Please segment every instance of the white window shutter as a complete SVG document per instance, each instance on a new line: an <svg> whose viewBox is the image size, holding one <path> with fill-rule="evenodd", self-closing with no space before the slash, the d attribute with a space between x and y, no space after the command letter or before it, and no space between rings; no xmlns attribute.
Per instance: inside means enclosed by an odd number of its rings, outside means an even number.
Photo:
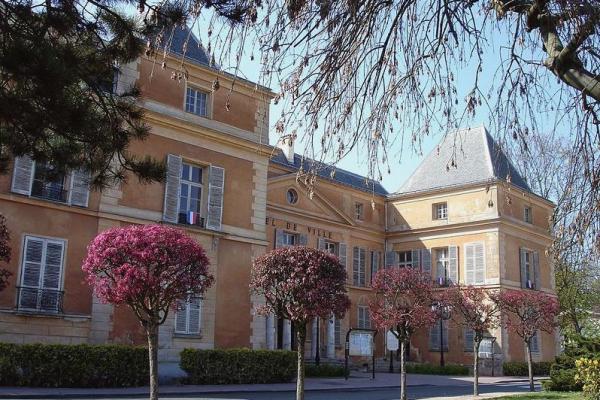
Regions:
<svg viewBox="0 0 600 400"><path fill-rule="evenodd" d="M420 250L413 249L411 252L412 268L416 269L420 269L421 268L420 255Z"/></svg>
<svg viewBox="0 0 600 400"><path fill-rule="evenodd" d="M163 220L169 222L174 223L178 223L178 211L180 192L180 185L182 162L182 157L170 154L167 157L167 169L165 187L165 191L163 215Z"/></svg>
<svg viewBox="0 0 600 400"><path fill-rule="evenodd" d="M225 172L224 168L213 166L210 167L209 181L208 208L206 228L214 230L221 230L223 205L224 185L224 176Z"/></svg>
<svg viewBox="0 0 600 400"><path fill-rule="evenodd" d="M175 321L175 329L176 333L187 333L187 315L188 311L187 302L183 300L177 300L177 309Z"/></svg>
<svg viewBox="0 0 600 400"><path fill-rule="evenodd" d="M469 244L465 246L465 282L468 286L475 283L475 244Z"/></svg>
<svg viewBox="0 0 600 400"><path fill-rule="evenodd" d="M431 249L422 249L421 252L421 260L422 268L423 272L430 274L431 274Z"/></svg>
<svg viewBox="0 0 600 400"><path fill-rule="evenodd" d="M69 194L70 204L83 207L87 207L89 199L89 193L90 175L88 171L81 169L77 169L72 172L71 179L71 189Z"/></svg>
<svg viewBox="0 0 600 400"><path fill-rule="evenodd" d="M394 251L386 251L385 256L385 266L388 267L393 266L397 266L398 264L398 253Z"/></svg>
<svg viewBox="0 0 600 400"><path fill-rule="evenodd" d="M302 246L306 246L308 241L307 236L306 234L299 234L298 237L298 245Z"/></svg>
<svg viewBox="0 0 600 400"><path fill-rule="evenodd" d="M527 276L526 265L525 256L526 250L522 248L519 249L520 255L519 254L520 266L521 284L521 288L527 288Z"/></svg>
<svg viewBox="0 0 600 400"><path fill-rule="evenodd" d="M31 189L33 177L34 166L34 162L29 156L25 155L20 157L15 157L14 161L13 174L12 184L11 189L12 192L26 195L31 195Z"/></svg>
<svg viewBox="0 0 600 400"><path fill-rule="evenodd" d="M319 237L317 243L317 249L321 250L325 250L325 239L321 237Z"/></svg>
<svg viewBox="0 0 600 400"><path fill-rule="evenodd" d="M540 271L539 258L539 254L537 251L533 253L534 283L536 291L541 289L541 280Z"/></svg>
<svg viewBox="0 0 600 400"><path fill-rule="evenodd" d="M25 237L24 261L22 271L22 285L28 287L39 287L40 283L40 277L42 269L42 260L44 243L43 240L29 237Z"/></svg>
<svg viewBox="0 0 600 400"><path fill-rule="evenodd" d="M452 284L458 284L458 246L448 246L448 277Z"/></svg>
<svg viewBox="0 0 600 400"><path fill-rule="evenodd" d="M485 266L485 248L483 243L479 243L474 246L475 269L474 274L474 283L479 284L485 284L485 273L486 275Z"/></svg>
<svg viewBox="0 0 600 400"><path fill-rule="evenodd" d="M360 250L356 245L353 249L353 285L358 286L359 284L359 268Z"/></svg>
<svg viewBox="0 0 600 400"><path fill-rule="evenodd" d="M338 252L339 250L338 257L340 262L343 266L347 266L347 247L346 243L339 243L339 247Z"/></svg>
<svg viewBox="0 0 600 400"><path fill-rule="evenodd" d="M276 228L275 231L275 249L283 247L284 233L284 231Z"/></svg>
<svg viewBox="0 0 600 400"><path fill-rule="evenodd" d="M192 297L188 304L188 333L193 334L199 334L201 325L201 310L202 300L198 297Z"/></svg>

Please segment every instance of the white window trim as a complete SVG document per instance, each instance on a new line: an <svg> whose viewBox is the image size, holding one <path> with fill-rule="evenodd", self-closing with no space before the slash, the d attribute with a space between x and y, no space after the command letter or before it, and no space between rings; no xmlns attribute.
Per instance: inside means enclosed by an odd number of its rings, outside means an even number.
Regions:
<svg viewBox="0 0 600 400"><path fill-rule="evenodd" d="M447 246L445 247L437 247L432 249L435 253L435 258L436 278L437 278L439 274L438 269L439 265L437 264L441 261L443 262L444 268L444 279L448 281L449 269L449 263L450 259L449 254L449 247ZM438 255L441 251L445 251L445 256L441 260L438 256Z"/></svg>
<svg viewBox="0 0 600 400"><path fill-rule="evenodd" d="M398 267L403 268L412 268L413 266L412 254L412 250L406 250L402 251L398 251L396 252L398 257ZM410 254L411 260L410 262L406 261L402 261L400 257L400 253L406 253Z"/></svg>
<svg viewBox="0 0 600 400"><path fill-rule="evenodd" d="M202 85L194 83L195 84L191 84L187 81L184 89L183 104L183 108L182 108L185 113L193 115L197 117L209 119L213 119L213 104L214 98L212 89ZM188 88L205 93L206 93L207 97L206 102L206 115L200 115L186 110L187 92Z"/></svg>
<svg viewBox="0 0 600 400"><path fill-rule="evenodd" d="M355 210L354 209L355 219L360 221L364 221L364 204L361 202L355 202L354 206ZM360 209L360 213L359 211Z"/></svg>
<svg viewBox="0 0 600 400"><path fill-rule="evenodd" d="M437 220L448 220L448 203L444 201L444 202L433 203L433 209L434 219ZM439 210L440 210L442 206L445 210L444 215L445 216L441 217L440 216Z"/></svg>
<svg viewBox="0 0 600 400"><path fill-rule="evenodd" d="M523 209L523 218L524 222L529 224L533 224L533 209L531 206L527 205L525 205ZM529 215L529 218L527 218L527 215ZM529 211L529 213L526 212Z"/></svg>
<svg viewBox="0 0 600 400"><path fill-rule="evenodd" d="M283 246L284 247L294 246L298 245L299 239L299 234L294 232L284 231L282 233L284 240L287 236L292 236L295 238L293 244L289 244L284 241Z"/></svg>
<svg viewBox="0 0 600 400"><path fill-rule="evenodd" d="M476 241L474 242L470 242L463 245L464 272L463 277L464 275L464 284L481 285L486 283L487 262L485 241ZM467 282L467 271L466 267L467 263L467 247L471 245L476 245L480 243L483 247L483 264L484 278L483 282L476 282L476 278L474 282ZM474 272L474 276L476 276L475 271ZM437 259L436 262L437 264Z"/></svg>
<svg viewBox="0 0 600 400"><path fill-rule="evenodd" d="M326 252L328 252L331 254L337 255L337 254L339 251L339 247L337 243L332 241L326 240L324 242L324 246L325 246L323 250ZM328 246L333 246L333 252L328 249Z"/></svg>

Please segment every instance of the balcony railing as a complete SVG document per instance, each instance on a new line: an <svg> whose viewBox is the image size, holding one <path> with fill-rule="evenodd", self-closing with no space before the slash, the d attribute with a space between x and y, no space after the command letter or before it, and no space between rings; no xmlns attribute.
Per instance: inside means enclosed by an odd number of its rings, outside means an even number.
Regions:
<svg viewBox="0 0 600 400"><path fill-rule="evenodd" d="M68 198L68 191L63 189L61 186L54 186L48 182L41 180L34 180L32 185L31 196L41 198L46 200L50 200L60 202L67 202Z"/></svg>
<svg viewBox="0 0 600 400"><path fill-rule="evenodd" d="M18 309L21 311L40 312L47 313L63 313L63 302L64 292L58 290L39 288L17 287L18 295Z"/></svg>
<svg viewBox="0 0 600 400"><path fill-rule="evenodd" d="M201 228L205 228L205 218L199 216L195 216L192 220L187 213L179 213L178 216L178 223L181 224L191 225L196 226Z"/></svg>

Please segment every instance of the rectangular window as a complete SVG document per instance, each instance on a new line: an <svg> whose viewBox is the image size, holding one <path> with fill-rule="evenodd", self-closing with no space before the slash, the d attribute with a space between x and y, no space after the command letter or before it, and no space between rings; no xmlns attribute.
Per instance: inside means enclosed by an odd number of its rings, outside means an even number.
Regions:
<svg viewBox="0 0 600 400"><path fill-rule="evenodd" d="M443 203L439 203L433 204L433 215L434 219L441 220L446 220L448 215L447 214L447 204L448 203L444 202Z"/></svg>
<svg viewBox="0 0 600 400"><path fill-rule="evenodd" d="M531 224L532 222L532 208L528 206L525 206L524 209L524 221Z"/></svg>
<svg viewBox="0 0 600 400"><path fill-rule="evenodd" d="M208 116L208 108L207 104L208 100L208 93L195 89L188 87L186 92L186 96L185 111L191 113L204 117Z"/></svg>
<svg viewBox="0 0 600 400"><path fill-rule="evenodd" d="M283 245L286 246L294 246L298 244L298 235L296 234L291 233L287 232L283 232Z"/></svg>
<svg viewBox="0 0 600 400"><path fill-rule="evenodd" d="M532 253L528 251L525 251L524 254L525 279L527 284L527 288L533 288L533 282L532 259Z"/></svg>
<svg viewBox="0 0 600 400"><path fill-rule="evenodd" d="M493 343L492 339L488 338L483 338L480 344L479 351L479 356L482 358L492 358L493 352Z"/></svg>
<svg viewBox="0 0 600 400"><path fill-rule="evenodd" d="M370 329L371 326L370 321L369 310L368 306L358 306L358 328L363 329Z"/></svg>
<svg viewBox="0 0 600 400"><path fill-rule="evenodd" d="M429 336L429 343L430 351L440 351L440 326L443 322L442 328L443 336L443 350L448 351L448 320L438 320L434 325L430 327Z"/></svg>
<svg viewBox="0 0 600 400"><path fill-rule="evenodd" d="M363 203L357 203L359 202L355 203L355 219L358 220L363 220L364 216L364 213L363 215L364 208Z"/></svg>
<svg viewBox="0 0 600 400"><path fill-rule="evenodd" d="M195 165L183 163L181 168L179 205L178 218L178 223L185 223L204 227L205 223L203 202L204 191L204 168Z"/></svg>
<svg viewBox="0 0 600 400"><path fill-rule="evenodd" d="M324 250L332 254L337 254L336 245L334 242L330 242L326 241Z"/></svg>
<svg viewBox="0 0 600 400"><path fill-rule="evenodd" d="M337 318L335 318L334 322L334 326L335 346L337 347L341 346L342 340L341 324L341 320Z"/></svg>
<svg viewBox="0 0 600 400"><path fill-rule="evenodd" d="M437 273L436 275L437 283L442 286L447 284L449 272L448 270L449 264L448 252L448 248L440 248L435 250L436 258L436 269Z"/></svg>
<svg viewBox="0 0 600 400"><path fill-rule="evenodd" d="M353 250L353 282L354 286L366 287L366 251L364 248L354 247Z"/></svg>
<svg viewBox="0 0 600 400"><path fill-rule="evenodd" d="M530 346L531 348L531 352L536 354L540 353L540 338L539 331L536 331L535 335L531 338Z"/></svg>
<svg viewBox="0 0 600 400"><path fill-rule="evenodd" d="M20 283L18 290L18 308L22 310L29 310L56 313L62 312L62 277L64 266L64 258L65 240L51 239L29 236L25 236L22 260Z"/></svg>
<svg viewBox="0 0 600 400"><path fill-rule="evenodd" d="M410 251L404 251L398 252L398 266L401 268L412 268L412 251L408 250Z"/></svg>
<svg viewBox="0 0 600 400"><path fill-rule="evenodd" d="M195 296L188 296L188 299L184 301L182 300L178 301L177 306L175 322L175 333L181 334L196 335L200 333L201 324L201 320L202 298Z"/></svg>
<svg viewBox="0 0 600 400"><path fill-rule="evenodd" d="M372 282L373 278L377 272L380 268L380 265L381 253L376 251L371 251L370 254L371 275L371 280Z"/></svg>
<svg viewBox="0 0 600 400"><path fill-rule="evenodd" d="M41 198L47 200L56 201L66 203L68 200L68 189L69 181L67 174L57 171L53 166L48 163L35 162L34 169L33 180L31 190L31 196Z"/></svg>
<svg viewBox="0 0 600 400"><path fill-rule="evenodd" d="M465 278L466 284L472 285L473 284L485 284L485 257L484 244L482 243L465 244Z"/></svg>

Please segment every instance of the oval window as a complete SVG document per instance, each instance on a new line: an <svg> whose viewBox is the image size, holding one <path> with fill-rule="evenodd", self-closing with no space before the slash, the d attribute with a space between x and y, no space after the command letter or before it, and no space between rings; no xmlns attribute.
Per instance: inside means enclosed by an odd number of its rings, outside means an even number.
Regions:
<svg viewBox="0 0 600 400"><path fill-rule="evenodd" d="M293 189L289 189L287 192L287 200L289 204L296 204L298 200L298 196L297 192Z"/></svg>

